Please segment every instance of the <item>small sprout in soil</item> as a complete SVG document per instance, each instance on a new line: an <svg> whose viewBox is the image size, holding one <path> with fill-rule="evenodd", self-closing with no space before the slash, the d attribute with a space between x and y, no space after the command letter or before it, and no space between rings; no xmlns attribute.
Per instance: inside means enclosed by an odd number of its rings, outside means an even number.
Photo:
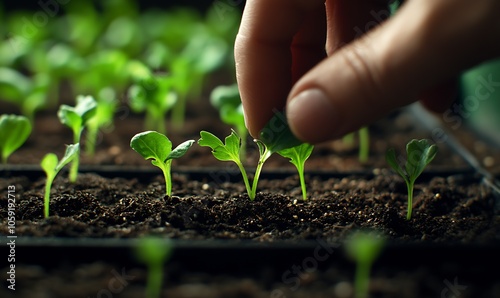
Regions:
<svg viewBox="0 0 500 298"><path fill-rule="evenodd" d="M346 241L345 249L348 255L351 258L356 262L355 285L355 298L364 298L368 297L369 287L370 273L372 265L381 252L383 248L385 241L381 236L371 233L357 231Z"/></svg>
<svg viewBox="0 0 500 298"><path fill-rule="evenodd" d="M95 99L91 96L80 96L77 97L77 103L75 107L67 106L69 105L61 105L58 112L58 116L62 124L67 126L73 130L73 144L80 143L80 141L82 132L92 118L96 114L97 106ZM73 160L69 176L70 182L76 182L78 174L79 162L79 153Z"/></svg>
<svg viewBox="0 0 500 298"><path fill-rule="evenodd" d="M218 109L220 118L224 123L232 126L241 138L242 145L241 143L240 159L244 161L246 157L246 141L248 137L248 131L245 125L244 115L239 90L237 84L234 84L229 86L218 86L211 92L210 101L213 106Z"/></svg>
<svg viewBox="0 0 500 298"><path fill-rule="evenodd" d="M413 194L414 184L416 180L420 175L428 164L433 160L438 150L437 146L433 144L431 145L427 139L417 140L414 139L409 142L406 147L407 155L407 159L404 170L398 163L395 150L391 147L386 154L386 160L391 167L405 180L407 186L408 196L407 220L411 219L413 199Z"/></svg>
<svg viewBox="0 0 500 298"><path fill-rule="evenodd" d="M49 153L45 155L40 164L42 168L46 174L46 182L44 200L44 216L46 219L49 215L49 211L50 193L53 181L61 169L72 160L78 156L79 152L79 143L67 146L65 153L62 159L59 162L56 155L52 153Z"/></svg>
<svg viewBox="0 0 500 298"><path fill-rule="evenodd" d="M164 277L164 271L163 271L165 262L170 258L173 250L172 244L167 240L155 238L145 238L140 240L140 242L135 249L136 258L147 266L148 274L146 288L146 298L157 298L162 296L160 294Z"/></svg>
<svg viewBox="0 0 500 298"><path fill-rule="evenodd" d="M303 196L303 200L307 200L306 183L305 185L304 168L305 162L310 156L315 146L305 143L301 144L301 145L290 148L285 149L278 151L278 154L286 158L289 158L291 163L296 167L299 177Z"/></svg>
<svg viewBox="0 0 500 298"><path fill-rule="evenodd" d="M359 140L359 147L358 158L361 163L364 163L368 161L369 155L369 131L368 127L363 127L358 130ZM354 142L355 131L344 136L342 139L345 145L349 146L353 146Z"/></svg>
<svg viewBox="0 0 500 298"><path fill-rule="evenodd" d="M164 135L155 131L147 131L135 135L131 140L130 147L141 155L141 156L147 160L152 159L151 163L161 169L164 175L166 187L166 195L171 196L172 189L171 174L171 166L173 159L177 159L183 156L193 144L195 140L189 140L182 143L172 150L172 142Z"/></svg>
<svg viewBox="0 0 500 298"><path fill-rule="evenodd" d="M30 135L32 128L31 124L28 118L24 116L10 115L2 115L0 118L0 149L2 156L2 163L6 164L8 157L24 143Z"/></svg>
<svg viewBox="0 0 500 298"><path fill-rule="evenodd" d="M212 148L212 153L218 160L225 161L232 161L236 163L242 174L246 189L251 201L255 199L258 182L264 163L274 153L286 149L297 146L302 144L291 132L285 117L283 113L277 112L260 133L261 139L256 139L253 141L257 144L259 151L259 158L251 187L248 176L240 158L241 143L241 139L237 133L233 130L229 136L225 138L225 144L217 137L211 133L204 131L199 132L201 137L198 141L198 145Z"/></svg>

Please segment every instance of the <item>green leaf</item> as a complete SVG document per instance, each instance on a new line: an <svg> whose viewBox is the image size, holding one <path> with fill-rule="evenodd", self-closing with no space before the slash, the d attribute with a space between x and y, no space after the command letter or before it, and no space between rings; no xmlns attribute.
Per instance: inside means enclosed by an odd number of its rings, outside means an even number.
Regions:
<svg viewBox="0 0 500 298"><path fill-rule="evenodd" d="M189 140L182 143L172 150L172 152L168 155L167 160L173 159L177 159L185 155L185 154L193 144L196 141L192 140Z"/></svg>
<svg viewBox="0 0 500 298"><path fill-rule="evenodd" d="M406 180L407 179L406 174L402 168L397 161L396 152L393 148L391 148L387 150L386 155L386 160L389 165L402 177Z"/></svg>
<svg viewBox="0 0 500 298"><path fill-rule="evenodd" d="M238 85L236 84L226 86L219 86L212 90L210 97L210 102L215 108L220 109L227 106L234 108L239 106L241 104L241 100Z"/></svg>
<svg viewBox="0 0 500 298"><path fill-rule="evenodd" d="M30 121L24 116L10 115L2 115L0 118L0 148L2 156L3 161L6 162L8 157L24 143L30 135L32 128Z"/></svg>
<svg viewBox="0 0 500 298"><path fill-rule="evenodd" d="M47 177L54 177L55 175L55 170L57 166L58 162L58 160L57 156L53 153L49 153L45 155L40 164L45 173L46 173Z"/></svg>
<svg viewBox="0 0 500 298"><path fill-rule="evenodd" d="M211 133L205 131L201 131L200 134L201 137L198 141L198 145L203 146L209 147L212 149L212 153L218 160L225 161L231 161L240 162L239 156L240 146L240 138L234 130L232 130L231 134L225 138L225 144L217 137Z"/></svg>
<svg viewBox="0 0 500 298"><path fill-rule="evenodd" d="M83 128L89 120L95 115L97 108L97 104L95 100L92 96L81 96L81 95L77 97L77 103L75 107L73 107L66 105L61 105L59 110L58 115L62 123L70 127L74 130L78 128Z"/></svg>
<svg viewBox="0 0 500 298"><path fill-rule="evenodd" d="M223 122L229 125L233 125L239 127L239 126L243 126L245 125L243 108L241 104L240 105L235 108L235 107L228 105L222 106L220 109L220 117Z"/></svg>
<svg viewBox="0 0 500 298"><path fill-rule="evenodd" d="M297 167L301 167L310 156L314 148L314 146L307 143L302 143L301 145L290 148L283 149L277 152L277 153L286 158L289 158L291 163L295 165Z"/></svg>
<svg viewBox="0 0 500 298"><path fill-rule="evenodd" d="M164 135L155 131L147 131L135 135L132 139L130 144L131 148L140 154L143 158L147 159L152 159L157 162L165 162L172 150L172 144L170 140Z"/></svg>
<svg viewBox="0 0 500 298"><path fill-rule="evenodd" d="M262 130L260 133L260 138L270 152L271 154L285 149L294 147L303 143L295 137L291 131L288 124L285 114L282 112L276 112L275 114Z"/></svg>
<svg viewBox="0 0 500 298"><path fill-rule="evenodd" d="M418 176L422 173L425 168L434 158L437 153L437 146L429 143L429 141L424 139L422 140L416 140L414 139L407 144L407 161L405 166L407 174L411 181L415 181Z"/></svg>
<svg viewBox="0 0 500 298"><path fill-rule="evenodd" d="M0 67L0 98L16 102L22 101L27 94L31 91L32 87L32 81L27 77L21 73L13 69L4 67Z"/></svg>
<svg viewBox="0 0 500 298"><path fill-rule="evenodd" d="M66 149L65 153L63 157L59 162L55 168L56 172L58 172L66 165L70 162L78 155L80 150L79 143L75 143L77 144L68 145Z"/></svg>

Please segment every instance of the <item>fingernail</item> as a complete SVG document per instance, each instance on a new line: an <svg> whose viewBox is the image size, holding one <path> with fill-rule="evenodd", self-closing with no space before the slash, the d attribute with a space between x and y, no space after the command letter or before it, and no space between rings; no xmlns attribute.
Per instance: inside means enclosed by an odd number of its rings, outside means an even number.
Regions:
<svg viewBox="0 0 500 298"><path fill-rule="evenodd" d="M292 131L302 140L313 143L324 141L335 137L334 132L338 119L337 111L331 101L322 90L316 88L303 91L289 101L287 108L287 116Z"/></svg>

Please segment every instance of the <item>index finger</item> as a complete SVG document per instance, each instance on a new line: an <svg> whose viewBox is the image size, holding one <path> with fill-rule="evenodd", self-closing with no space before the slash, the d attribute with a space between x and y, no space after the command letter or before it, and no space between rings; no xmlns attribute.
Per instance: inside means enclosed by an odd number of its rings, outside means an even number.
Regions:
<svg viewBox="0 0 500 298"><path fill-rule="evenodd" d="M282 110L285 105L288 94L294 81L303 73L320 61L325 55L326 27L325 0L249 0L246 5L235 44L235 57L237 78L245 114L245 120L251 135L256 136L266 123L273 116L274 110Z"/></svg>

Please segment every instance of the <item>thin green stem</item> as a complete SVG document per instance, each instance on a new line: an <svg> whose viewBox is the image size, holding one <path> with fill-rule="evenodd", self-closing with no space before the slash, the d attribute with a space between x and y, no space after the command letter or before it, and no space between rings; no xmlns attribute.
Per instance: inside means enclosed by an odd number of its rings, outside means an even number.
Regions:
<svg viewBox="0 0 500 298"><path fill-rule="evenodd" d="M55 177L47 177L46 181L44 199L44 218L48 218L49 216L49 211L50 195L52 184Z"/></svg>
<svg viewBox="0 0 500 298"><path fill-rule="evenodd" d="M69 180L71 183L75 183L77 179L79 167L79 162L80 148L78 148L78 152L75 155L72 162L69 175ZM80 130L75 130L74 135L74 144L76 144L80 142L80 138L82 130L83 129L78 129ZM80 131L77 134L76 131Z"/></svg>
<svg viewBox="0 0 500 298"><path fill-rule="evenodd" d="M364 298L368 297L369 282L370 268L370 264L369 264L365 262L361 262L357 262L355 277L355 292L356 290L355 297L358 298Z"/></svg>
<svg viewBox="0 0 500 298"><path fill-rule="evenodd" d="M359 158L360 162L364 163L368 161L369 155L369 131L367 127L362 127L359 131Z"/></svg>
<svg viewBox="0 0 500 298"><path fill-rule="evenodd" d="M414 183L411 181L407 181L408 199L407 216L407 220L409 220L411 219L413 203L413 195Z"/></svg>
<svg viewBox="0 0 500 298"><path fill-rule="evenodd" d="M161 169L162 169L164 175L166 190L166 194L167 196L171 196L172 191L171 172L171 166L172 160L167 160L165 164L163 165Z"/></svg>
<svg viewBox="0 0 500 298"><path fill-rule="evenodd" d="M302 192L303 200L306 201L307 199L307 193L305 181L304 170L304 164L297 166L297 169L300 181Z"/></svg>
<svg viewBox="0 0 500 298"><path fill-rule="evenodd" d="M245 169L241 161L237 161L236 163L242 174L245 186L248 194L251 200L255 199L254 198L253 196L252 198L252 194L248 177Z"/></svg>
<svg viewBox="0 0 500 298"><path fill-rule="evenodd" d="M264 152L260 158L257 166L253 180L251 194L249 199L254 200L256 196L257 188L258 183L261 171L265 162L270 156L271 155L267 149L267 147Z"/></svg>
<svg viewBox="0 0 500 298"><path fill-rule="evenodd" d="M160 297L161 285L162 285L163 275L162 264L152 263L154 264L149 264L148 277L147 276L146 297L149 298L156 298Z"/></svg>
<svg viewBox="0 0 500 298"><path fill-rule="evenodd" d="M97 137L99 129L97 125L92 125L87 128L85 152L87 156L94 156L95 152L95 149L97 141Z"/></svg>

